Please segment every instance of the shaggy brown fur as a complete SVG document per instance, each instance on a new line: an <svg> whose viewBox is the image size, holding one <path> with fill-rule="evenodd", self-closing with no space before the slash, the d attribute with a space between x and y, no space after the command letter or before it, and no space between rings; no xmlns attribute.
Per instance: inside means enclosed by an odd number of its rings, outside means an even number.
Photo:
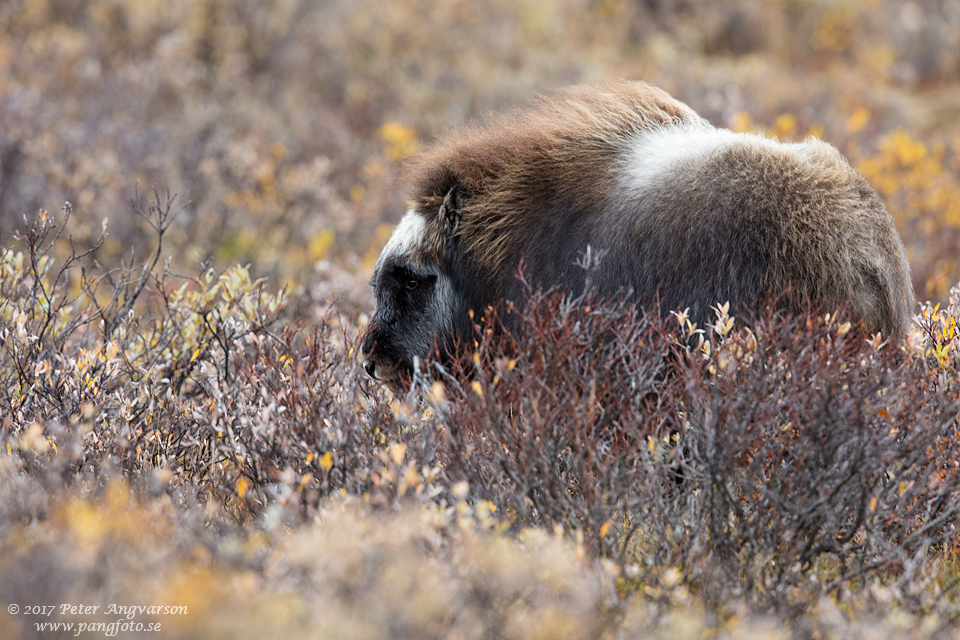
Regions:
<svg viewBox="0 0 960 640"><path fill-rule="evenodd" d="M695 112L660 89L638 82L622 82L572 87L556 95L540 98L533 109L502 116L485 126L473 124L451 132L406 166L404 181L414 186L410 205L423 212L435 212L455 183L461 185L474 197L469 209L462 212L461 236L478 262L491 268L498 283L511 275L509 262L527 228L537 224L535 200L545 197L569 203L579 210L595 210L604 203L618 171L615 160L625 138L649 128L684 122L704 122ZM433 220L429 227L430 241L423 251L441 264L448 244L443 229ZM583 184L588 175L593 184Z"/></svg>
<svg viewBox="0 0 960 640"><path fill-rule="evenodd" d="M656 88L638 82L613 82L594 86L575 87L537 101L532 108L448 133L407 167L406 178L413 186L411 206L426 218L426 238L410 258L447 266L451 230L456 234L458 250L484 281L477 285L501 298L517 292L511 283L521 259L533 270L533 284L577 286L573 259L589 245L604 254L600 269L601 291L632 289L643 305L658 299L668 309L690 304L695 321L709 320L709 305L730 301L741 311L756 311L763 300L778 300L781 307L798 312L810 305L841 305L850 300L852 311L870 329L898 335L906 330L914 301L905 254L891 218L873 190L833 147L814 139L792 145L715 129L685 105ZM632 186L626 159L633 148L643 150L644 135L678 129L677 139L735 140L688 159L675 171L660 171L651 185ZM455 186L463 192L455 230L448 229L437 211Z"/></svg>

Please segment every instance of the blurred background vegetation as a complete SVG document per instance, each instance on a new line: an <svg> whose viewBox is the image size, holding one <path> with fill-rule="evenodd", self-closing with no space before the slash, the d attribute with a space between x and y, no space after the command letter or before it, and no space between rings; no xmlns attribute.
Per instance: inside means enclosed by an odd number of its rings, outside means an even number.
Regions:
<svg viewBox="0 0 960 640"><path fill-rule="evenodd" d="M163 638L263 638L282 630L290 637L584 637L946 637L960 619L957 442L960 294L960 242L960 0L46 0L0 2L0 605L73 602L188 605L190 616L137 618L164 623ZM839 147L882 194L908 248L921 314L903 353L880 356L834 317L774 327L763 337L714 333L702 353L661 337L636 348L658 368L668 350L686 374L649 378L674 390L624 395L614 377L585 395L588 367L542 363L597 356L570 325L568 341L534 340L519 350L544 360L498 357L465 388L428 385L417 403L366 384L356 356L357 335L372 307L369 271L405 205L396 170L440 131L568 84L623 77L658 84L719 126L792 140L815 135ZM697 470L704 450L666 434L630 432L625 455L608 460L600 406L625 417L619 427L693 420L733 430L705 472L671 485L679 460ZM541 470L506 445L548 407L543 389L570 389L525 453L548 460ZM821 478L841 470L841 488L809 508L774 485L828 486L795 473L788 461ZM578 480L621 461L655 479L642 491ZM617 499L656 501L672 507L563 517L596 504L589 490L605 487ZM822 464L811 456L867 434L871 464ZM0 611L0 637L60 637L31 626L37 619ZM731 490L708 531L700 527L712 487ZM798 515L803 524L745 524L750 511ZM673 327L607 309L617 329ZM758 406L764 409L767 450L751 441ZM795 374L789 420L776 392ZM512 491L548 480L560 488L549 495ZM793 562L790 553L817 540L813 561ZM518 434L487 429L504 415ZM896 466L908 444L917 464ZM621 545L619 557L593 550ZM758 352L782 358L764 367Z"/></svg>
<svg viewBox="0 0 960 640"><path fill-rule="evenodd" d="M55 210L68 200L75 208L74 239L81 245L99 235L103 218L109 218L109 236L96 255L103 265L129 261L131 249L147 253L146 231L129 212L128 199L155 186L175 192L184 208L169 234L167 247L176 267L213 257L219 265L251 263L253 273L293 287L298 307L333 296L348 308L367 309L371 300L363 285L373 260L403 209L403 192L394 178L396 166L445 127L521 103L561 85L617 77L642 79L665 88L719 126L767 132L784 140L819 135L844 151L882 193L906 241L920 299L945 300L950 285L960 279L960 158L960 1L951 0L463 0L388 2L371 0L8 0L0 6L0 231L3 238L41 208Z"/></svg>

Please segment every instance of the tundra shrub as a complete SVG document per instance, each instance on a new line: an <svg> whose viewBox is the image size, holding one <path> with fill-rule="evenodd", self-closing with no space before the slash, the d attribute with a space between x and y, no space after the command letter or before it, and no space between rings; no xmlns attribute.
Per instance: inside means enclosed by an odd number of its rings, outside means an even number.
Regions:
<svg viewBox="0 0 960 640"><path fill-rule="evenodd" d="M463 531L521 539L531 527L570 535L585 558L601 557L621 596L668 603L681 588L717 610L734 598L790 617L819 605L824 595L848 599L859 593L892 593L909 612L947 611L956 600L958 488L958 296L945 308L925 306L903 344L887 344L830 314L788 318L768 310L745 326L721 305L711 327L693 327L683 314L643 313L621 301L531 291L525 305L477 315L475 337L449 366L425 365L407 396L395 397L368 382L360 366L356 326L329 306L312 323L283 316L284 297L238 267L219 273L202 264L196 277L176 276L158 265L165 231L173 215L171 199L154 194L153 206L140 212L157 239L157 248L143 263L103 272L73 247L66 261L53 261L49 247L66 241L65 222L43 213L0 254L0 455L6 480L0 488L0 536L59 517L63 493L104 495L119 474L143 501L172 502L185 520L219 534L304 527L342 496L386 513L407 505L426 522L422 542L442 550Z"/></svg>
<svg viewBox="0 0 960 640"><path fill-rule="evenodd" d="M524 313L510 312L516 330L503 338L479 327L476 343L452 382L427 394L444 422L439 456L450 479L468 481L477 498L491 500L513 526L560 526L582 532L589 547L622 563L626 584L656 583L666 567L675 567L708 596L720 599L746 595L768 604L787 604L811 584L830 590L883 577L921 598L916 580L955 539L960 506L957 428L960 409L955 362L944 376L943 339L955 346L955 307L937 316L927 309L920 319L926 338L915 332L904 345L886 345L880 336L867 337L831 315L787 318L769 311L741 329L721 306L714 326L696 329L679 313L681 329L620 304L587 299L576 306L561 296L536 293Z"/></svg>
<svg viewBox="0 0 960 640"><path fill-rule="evenodd" d="M144 263L103 271L90 263L90 251L72 250L67 260L55 261L51 247L65 239L70 210L68 205L61 220L44 211L0 253L0 443L21 470L48 484L52 495L59 483L84 487L98 486L117 473L150 491L194 492L216 512L242 522L274 505L274 514L296 519L314 514L320 500L335 492L372 496L376 504L422 489L430 467L405 460L404 432L418 422L412 411L367 385L355 354L353 332L332 306L319 311L313 325L292 322L275 330L286 300L285 293L270 293L241 266L218 273L202 263L197 277L178 276L158 266L165 233L175 214L171 197L156 195L146 213L133 203L154 233L158 246ZM10 518L32 518L44 508L33 510Z"/></svg>

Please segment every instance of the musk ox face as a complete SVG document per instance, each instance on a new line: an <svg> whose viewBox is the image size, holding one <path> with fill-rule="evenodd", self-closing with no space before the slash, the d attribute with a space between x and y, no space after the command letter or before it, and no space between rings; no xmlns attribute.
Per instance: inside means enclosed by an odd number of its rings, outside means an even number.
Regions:
<svg viewBox="0 0 960 640"><path fill-rule="evenodd" d="M396 390L404 387L411 377L418 360L423 360L434 347L441 353L448 348L443 337L451 335L453 311L457 306L457 297L450 279L437 263L424 257L423 246L426 239L426 220L418 212L410 210L403 218L385 247L375 267L371 282L375 292L376 309L363 343L364 367L368 375Z"/></svg>
<svg viewBox="0 0 960 640"><path fill-rule="evenodd" d="M372 276L377 307L362 346L367 374L399 390L431 350L443 359L472 330L471 310L482 312L507 300L521 303L527 287L556 288L578 293L586 289L586 272L578 265L588 249L604 257L590 275L590 286L597 295L630 295L639 307L658 305L663 312L688 307L690 320L703 327L714 318L710 307L725 303L741 318L772 304L788 312L803 313L811 308L846 309L869 331L897 337L908 327L914 299L906 253L892 220L875 192L834 147L813 138L794 145L716 128L663 91L637 82L616 82L586 87L575 87L538 101L533 108L449 133L407 165L405 179L411 185L410 208L385 247Z"/></svg>

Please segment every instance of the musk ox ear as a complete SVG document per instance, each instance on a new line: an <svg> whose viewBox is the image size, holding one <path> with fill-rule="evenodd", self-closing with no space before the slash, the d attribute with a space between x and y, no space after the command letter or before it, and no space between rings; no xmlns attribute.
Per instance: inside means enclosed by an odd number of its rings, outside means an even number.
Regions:
<svg viewBox="0 0 960 640"><path fill-rule="evenodd" d="M438 212L438 219L441 229L443 229L448 237L452 237L455 233L459 224L460 218L461 210L467 198L467 194L465 188L460 183L456 183L447 193Z"/></svg>

